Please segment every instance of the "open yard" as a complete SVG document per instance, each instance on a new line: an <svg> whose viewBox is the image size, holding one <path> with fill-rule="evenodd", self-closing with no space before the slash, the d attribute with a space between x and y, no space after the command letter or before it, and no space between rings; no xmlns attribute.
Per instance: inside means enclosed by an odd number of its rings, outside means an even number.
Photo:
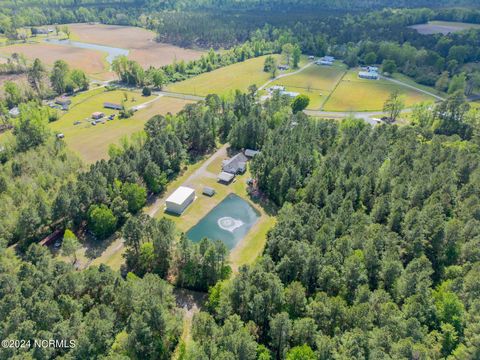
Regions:
<svg viewBox="0 0 480 360"><path fill-rule="evenodd" d="M269 80L270 74L263 71L265 56L262 56L224 67L211 72L202 74L187 80L169 85L167 90L173 92L203 96L214 93L221 95L231 93L237 89L242 91L246 91L250 85L255 84L259 87Z"/></svg>
<svg viewBox="0 0 480 360"><path fill-rule="evenodd" d="M287 91L296 92L307 95L310 99L310 103L307 109L316 110L320 109L323 103L334 88L345 72L345 66L339 63L331 67L326 66L312 65L299 73L294 75L282 78L273 82L267 86L280 85L285 87Z"/></svg>
<svg viewBox="0 0 480 360"><path fill-rule="evenodd" d="M432 100L433 98L416 90L399 85L386 80L369 80L359 79L357 75L357 71L352 70L347 73L335 89L326 102L323 108L326 111L377 111L382 110L384 104L391 92L398 90L404 97L406 107L408 107L420 102Z"/></svg>
<svg viewBox="0 0 480 360"><path fill-rule="evenodd" d="M199 58L202 53L201 51L186 49L169 44L155 42L155 33L149 30L136 27L98 24L68 24L72 33L71 38L77 41L121 48L129 50L129 58L138 62L145 67L153 66L157 67L169 64L176 60L183 60L187 61Z"/></svg>
<svg viewBox="0 0 480 360"><path fill-rule="evenodd" d="M102 79L111 79L113 75L108 69L108 64L105 59L107 54L98 51L45 43L24 44L18 44L0 47L0 55L9 56L14 53L21 53L32 62L37 57L48 66L52 66L55 61L60 59L65 61L69 64L71 68L78 68L95 78Z"/></svg>
<svg viewBox="0 0 480 360"><path fill-rule="evenodd" d="M119 142L121 138L143 130L145 122L153 116L157 114L175 113L182 109L188 101L174 98L162 97L155 100L156 96L144 97L137 92L117 90L113 91L107 91L103 88L98 88L74 97L69 111L61 117L58 121L51 123L51 128L56 132L65 134L65 142L87 162L91 163L106 157L110 144ZM135 113L131 118L125 119L116 118L103 124L92 125L89 121L92 113L99 110L107 115L118 113L118 111L103 108L103 102L121 103L125 93L128 98L127 107L138 105L150 101L145 107ZM74 125L79 120L80 124Z"/></svg>
<svg viewBox="0 0 480 360"><path fill-rule="evenodd" d="M421 24L410 26L410 28L417 30L420 34L427 35L440 33L445 34L462 31L470 29L480 29L480 24L476 24L459 22L437 21L431 21L426 24Z"/></svg>

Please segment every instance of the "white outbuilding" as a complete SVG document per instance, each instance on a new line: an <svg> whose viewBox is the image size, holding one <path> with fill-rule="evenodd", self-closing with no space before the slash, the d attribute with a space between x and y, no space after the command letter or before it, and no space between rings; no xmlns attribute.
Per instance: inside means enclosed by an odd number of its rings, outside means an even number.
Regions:
<svg viewBox="0 0 480 360"><path fill-rule="evenodd" d="M194 201L195 197L195 190L188 187L181 186L173 192L166 200L166 211L177 214L182 214L187 207Z"/></svg>

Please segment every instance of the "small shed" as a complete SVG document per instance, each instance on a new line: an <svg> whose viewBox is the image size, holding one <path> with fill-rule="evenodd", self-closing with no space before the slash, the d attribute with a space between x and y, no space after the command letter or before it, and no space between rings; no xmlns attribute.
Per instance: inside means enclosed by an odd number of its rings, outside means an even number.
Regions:
<svg viewBox="0 0 480 360"><path fill-rule="evenodd" d="M249 157L247 158L252 158L259 154L260 152L256 150L248 149L246 149L244 153L245 153L245 156Z"/></svg>
<svg viewBox="0 0 480 360"><path fill-rule="evenodd" d="M60 133L55 136L59 139L62 139L66 136L62 133Z"/></svg>
<svg viewBox="0 0 480 360"><path fill-rule="evenodd" d="M103 112L95 112L91 114L92 119L93 119L97 120L103 118L105 116Z"/></svg>
<svg viewBox="0 0 480 360"><path fill-rule="evenodd" d="M235 176L234 174L223 171L218 175L218 182L225 184L230 184L234 178Z"/></svg>
<svg viewBox="0 0 480 360"><path fill-rule="evenodd" d="M282 64L278 66L278 69L282 71L289 70L289 66L285 64Z"/></svg>
<svg viewBox="0 0 480 360"><path fill-rule="evenodd" d="M211 197L212 196L216 193L215 189L214 189L210 187L205 186L203 189L203 194Z"/></svg>
<svg viewBox="0 0 480 360"><path fill-rule="evenodd" d="M122 110L122 105L114 103L108 102L104 102L103 107L104 105L104 108L116 110Z"/></svg>
<svg viewBox="0 0 480 360"><path fill-rule="evenodd" d="M183 186L181 186L173 192L166 200L166 211L169 212L174 213L179 215L183 213L188 206L194 201L195 197L195 190L191 188Z"/></svg>

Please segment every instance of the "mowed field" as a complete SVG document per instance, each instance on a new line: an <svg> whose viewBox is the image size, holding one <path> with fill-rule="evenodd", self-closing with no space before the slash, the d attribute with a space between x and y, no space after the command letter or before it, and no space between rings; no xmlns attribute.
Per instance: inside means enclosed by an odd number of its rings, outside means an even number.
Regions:
<svg viewBox="0 0 480 360"><path fill-rule="evenodd" d="M126 49L130 51L129 58L138 62L145 67L153 66L157 67L170 64L175 60L183 60L187 61L200 58L203 52L179 47L169 44L155 42L155 33L145 29L136 27L96 24L69 24L72 40Z"/></svg>
<svg viewBox="0 0 480 360"><path fill-rule="evenodd" d="M214 70L214 71L202 74L187 80L169 85L167 90L173 92L202 96L214 93L216 94L223 95L230 93L237 89L242 91L246 91L250 85L255 84L259 87L269 80L270 74L263 71L264 62L266 56L262 56Z"/></svg>
<svg viewBox="0 0 480 360"><path fill-rule="evenodd" d="M138 92L118 90L106 92L104 88L98 88L82 94L73 99L70 110L61 117L58 121L51 123L52 131L65 134L65 141L70 148L79 154L84 161L91 163L108 156L108 149L110 144L118 144L122 138L143 130L145 123L153 116L157 114L175 113L182 109L188 101L173 98L161 97L157 99L157 96L144 97ZM112 121L107 121L103 124L92 125L90 121L91 114L96 111L100 111L107 115L119 113L117 111L103 108L103 102L109 102L120 103L125 93L128 95L127 108L148 102L145 107L135 113L131 118L119 120L118 116ZM77 121L81 121L77 126L73 123Z"/></svg>
<svg viewBox="0 0 480 360"><path fill-rule="evenodd" d="M330 96L323 107L324 111L378 111L382 110L384 103L392 92L397 91L403 96L406 107L414 106L414 104L426 101L433 101L432 97L410 88L395 84L387 80L367 80L358 78L358 71L352 69L344 76Z"/></svg>
<svg viewBox="0 0 480 360"><path fill-rule="evenodd" d="M437 21L431 21L426 24L421 24L410 26L410 28L417 30L420 34L427 35L435 34L439 33L446 34L451 33L458 32L470 29L480 29L480 24L476 24L459 22Z"/></svg>
<svg viewBox="0 0 480 360"><path fill-rule="evenodd" d="M71 68L77 68L82 70L93 77L101 79L109 79L111 76L108 71L108 64L105 59L107 53L86 49L45 43L24 44L18 44L0 47L0 55L9 56L15 53L21 53L28 59L32 61L37 57L48 66L52 66L56 60L63 60L67 62Z"/></svg>
<svg viewBox="0 0 480 360"><path fill-rule="evenodd" d="M332 66L321 66L314 64L299 73L276 80L267 86L268 87L276 85L280 85L285 87L287 91L296 92L307 95L310 99L308 109L315 110L319 110L326 99L346 71L345 66L339 63Z"/></svg>

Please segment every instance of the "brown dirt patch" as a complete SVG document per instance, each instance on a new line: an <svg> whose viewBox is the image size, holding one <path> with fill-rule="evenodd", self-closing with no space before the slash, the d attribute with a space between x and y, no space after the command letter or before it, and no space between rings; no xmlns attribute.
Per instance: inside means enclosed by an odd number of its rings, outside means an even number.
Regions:
<svg viewBox="0 0 480 360"><path fill-rule="evenodd" d="M175 59L187 61L197 59L202 55L201 51L183 48L169 44L155 42L155 32L136 27L95 24L70 24L69 27L72 32L72 37L74 40L108 46L117 47L130 50L129 58L139 62L143 67L154 66L162 66L172 63Z"/></svg>
<svg viewBox="0 0 480 360"><path fill-rule="evenodd" d="M31 60L38 58L43 62L49 66L52 66L55 61L61 59L67 62L71 68L78 68L95 77L105 78L107 72L106 69L106 62L104 59L105 55L98 51L67 46L57 45L51 44L39 43L37 44L30 44L12 45L0 48L0 53L6 55L10 55L14 53L21 53L27 58Z"/></svg>

